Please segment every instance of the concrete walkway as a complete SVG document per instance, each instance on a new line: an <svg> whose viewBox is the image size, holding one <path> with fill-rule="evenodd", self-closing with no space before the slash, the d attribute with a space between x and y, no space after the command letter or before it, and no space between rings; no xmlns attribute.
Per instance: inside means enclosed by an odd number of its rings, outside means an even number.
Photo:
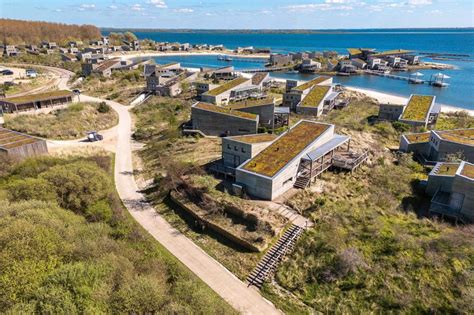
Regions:
<svg viewBox="0 0 474 315"><path fill-rule="evenodd" d="M272 304L261 296L258 290L249 287L237 278L223 266L211 257L157 214L154 208L145 201L145 197L139 191L133 175L132 154L132 122L129 108L112 101L106 101L119 115L119 124L117 128L117 139L115 169L115 176L116 188L125 205L137 222L168 250L235 309L244 314L282 314ZM104 100L83 95L85 101L104 101Z"/></svg>

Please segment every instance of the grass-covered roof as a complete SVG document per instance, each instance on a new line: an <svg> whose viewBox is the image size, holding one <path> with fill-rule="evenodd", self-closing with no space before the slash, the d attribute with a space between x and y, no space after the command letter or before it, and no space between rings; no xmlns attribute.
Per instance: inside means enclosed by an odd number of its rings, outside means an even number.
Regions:
<svg viewBox="0 0 474 315"><path fill-rule="evenodd" d="M211 90L206 93L207 95L216 96L223 93L228 91L244 83L250 79L240 77L233 80L227 82Z"/></svg>
<svg viewBox="0 0 474 315"><path fill-rule="evenodd" d="M244 165L242 169L265 176L272 177L285 166L330 127L331 125L308 121L301 121L286 133L281 136L265 149Z"/></svg>
<svg viewBox="0 0 474 315"><path fill-rule="evenodd" d="M74 94L70 91L66 90L59 90L55 91L52 91L34 94L32 94L21 96L16 97L6 98L1 101L3 101L15 104L23 104L38 101L43 101L47 100L71 96Z"/></svg>
<svg viewBox="0 0 474 315"><path fill-rule="evenodd" d="M401 119L411 121L425 121L428 117L432 102L433 102L434 96L428 95L412 95L402 115Z"/></svg>
<svg viewBox="0 0 474 315"><path fill-rule="evenodd" d="M42 140L31 136L10 130L4 128L0 128L0 149L2 149L6 150L18 147L24 145L37 142Z"/></svg>
<svg viewBox="0 0 474 315"><path fill-rule="evenodd" d="M472 179L474 179L474 165L469 163L465 163L462 170L461 171L461 175L468 177Z"/></svg>
<svg viewBox="0 0 474 315"><path fill-rule="evenodd" d="M460 163L442 163L436 172L437 175L450 176L454 176L459 167Z"/></svg>
<svg viewBox="0 0 474 315"><path fill-rule="evenodd" d="M327 76L319 76L296 87L291 90L302 91L303 91L311 87L311 86L316 85L322 83L327 80L331 78Z"/></svg>
<svg viewBox="0 0 474 315"><path fill-rule="evenodd" d="M469 128L471 129L459 129L455 130L437 131L437 133L442 139L453 142L474 146L474 128Z"/></svg>
<svg viewBox="0 0 474 315"><path fill-rule="evenodd" d="M329 86L325 86L315 85L307 95L302 101L300 106L305 107L316 107L323 101L324 97L329 91L331 87Z"/></svg>
<svg viewBox="0 0 474 315"><path fill-rule="evenodd" d="M260 134L251 135L237 136L229 137L229 139L249 144L259 143L268 142L275 140L278 136L274 134L262 133Z"/></svg>
<svg viewBox="0 0 474 315"><path fill-rule="evenodd" d="M410 134L405 135L405 138L411 143L419 143L428 142L430 137L430 132L426 132L422 133L418 133Z"/></svg>
<svg viewBox="0 0 474 315"><path fill-rule="evenodd" d="M229 103L228 107L232 109L237 109L244 108L261 106L265 105L274 104L274 98L270 97L265 97L267 98L257 99L249 99L242 101L231 103Z"/></svg>
<svg viewBox="0 0 474 315"><path fill-rule="evenodd" d="M193 107L200 109L217 113L229 115L242 118L250 119L254 120L257 119L257 115L250 113L230 109L208 103L200 102Z"/></svg>

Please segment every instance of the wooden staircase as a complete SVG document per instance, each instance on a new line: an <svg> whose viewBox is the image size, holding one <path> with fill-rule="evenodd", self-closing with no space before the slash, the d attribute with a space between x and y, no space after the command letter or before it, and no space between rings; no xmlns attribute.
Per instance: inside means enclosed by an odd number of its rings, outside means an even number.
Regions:
<svg viewBox="0 0 474 315"><path fill-rule="evenodd" d="M268 277L275 272L278 266L282 260L284 256L292 251L297 240L300 236L304 229L296 225L292 225L283 235L271 248L264 256L252 272L247 279L248 283L248 287L252 285L260 288Z"/></svg>
<svg viewBox="0 0 474 315"><path fill-rule="evenodd" d="M296 180L293 187L303 189L307 187L310 181L310 178L308 176L302 175L296 179Z"/></svg>

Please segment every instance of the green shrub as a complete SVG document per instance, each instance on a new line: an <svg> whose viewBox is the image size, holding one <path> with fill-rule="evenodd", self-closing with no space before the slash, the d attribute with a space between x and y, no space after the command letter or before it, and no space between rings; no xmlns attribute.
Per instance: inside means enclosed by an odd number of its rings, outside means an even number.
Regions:
<svg viewBox="0 0 474 315"><path fill-rule="evenodd" d="M392 124L394 129L401 133L409 131L411 129L410 125L407 124L402 122L396 121L392 122Z"/></svg>
<svg viewBox="0 0 474 315"><path fill-rule="evenodd" d="M54 186L46 180L37 178L28 178L24 179L16 180L7 185L8 197L10 201L32 200L51 201L56 201L57 197Z"/></svg>
<svg viewBox="0 0 474 315"><path fill-rule="evenodd" d="M97 109L99 113L106 113L110 112L111 108L109 105L104 102L101 102L98 107Z"/></svg>
<svg viewBox="0 0 474 315"><path fill-rule="evenodd" d="M107 201L103 200L101 200L91 205L85 210L85 214L88 220L92 222L102 221L107 222L111 219L113 214L110 206Z"/></svg>

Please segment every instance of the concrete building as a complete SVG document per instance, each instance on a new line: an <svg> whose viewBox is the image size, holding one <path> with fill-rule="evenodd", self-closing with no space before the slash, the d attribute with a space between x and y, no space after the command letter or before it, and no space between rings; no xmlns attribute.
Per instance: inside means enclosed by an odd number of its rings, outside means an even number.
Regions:
<svg viewBox="0 0 474 315"><path fill-rule="evenodd" d="M275 113L275 103L274 98L267 97L260 99L248 99L244 101L234 102L229 104L226 108L254 114L259 116L259 125L266 127L273 127L275 122L274 123Z"/></svg>
<svg viewBox="0 0 474 315"><path fill-rule="evenodd" d="M253 158L278 137L273 134L261 133L263 134L254 134L250 135L226 137L222 138L222 159L224 167L230 168L232 172L240 165L246 161Z"/></svg>
<svg viewBox="0 0 474 315"><path fill-rule="evenodd" d="M5 155L14 159L23 159L35 156L43 155L48 154L47 144L45 140L30 136L25 134L10 130L0 127L0 154Z"/></svg>
<svg viewBox="0 0 474 315"><path fill-rule="evenodd" d="M426 193L432 197L430 208L430 212L438 214L444 217L449 217L467 223L474 221L474 165L464 161L460 163L437 163L429 175L426 189Z"/></svg>
<svg viewBox="0 0 474 315"><path fill-rule="evenodd" d="M193 130L198 130L208 136L228 136L252 134L257 134L259 117L254 114L222 107L208 103L198 102L191 107L191 122Z"/></svg>
<svg viewBox="0 0 474 315"><path fill-rule="evenodd" d="M331 86L314 85L309 92L304 97L296 106L296 112L299 114L315 116L319 116L323 114L325 102L326 97L331 94L332 90ZM331 105L330 103L326 105Z"/></svg>
<svg viewBox="0 0 474 315"><path fill-rule="evenodd" d="M305 73L313 73L316 71L321 69L321 63L308 58L304 59L303 59L301 64L300 67L300 72Z"/></svg>
<svg viewBox="0 0 474 315"><path fill-rule="evenodd" d="M193 83L194 86L197 94L200 95L209 91L219 86L219 84L215 84L210 82L206 82L198 81Z"/></svg>
<svg viewBox="0 0 474 315"><path fill-rule="evenodd" d="M429 95L418 95L412 94L406 105L392 104L380 104L378 117L382 120L399 121L410 125L414 127L425 127L436 124L437 119L441 108L440 104L436 104L436 97Z"/></svg>
<svg viewBox="0 0 474 315"><path fill-rule="evenodd" d="M252 85L256 86L259 90L259 91L263 91L266 84L270 80L270 76L268 72L258 72L260 73L255 73L252 77Z"/></svg>
<svg viewBox="0 0 474 315"><path fill-rule="evenodd" d="M412 152L421 160L425 162L436 161L445 161L449 158L455 156L473 164L474 162L474 128L469 129L442 130L432 130L429 132L402 135L400 141L400 151L405 152Z"/></svg>
<svg viewBox="0 0 474 315"><path fill-rule="evenodd" d="M84 76L88 76L94 73L98 74L104 77L110 77L112 73L112 69L119 68L121 64L121 63L120 59L114 58L115 59L106 60L102 62L98 63L84 63L80 66L82 66L82 72Z"/></svg>
<svg viewBox="0 0 474 315"><path fill-rule="evenodd" d="M351 61L352 65L358 68L359 69L366 69L367 65L367 64L364 60L357 58L353 59L351 59Z"/></svg>
<svg viewBox="0 0 474 315"><path fill-rule="evenodd" d="M245 161L235 169L235 184L236 190L244 189L248 195L267 200L273 200L280 196L293 187L304 188L319 175L334 164L334 158L345 143L348 151L350 137L334 134L334 125L312 121L302 120L280 136L254 157ZM360 156L356 162L360 164L366 157Z"/></svg>
<svg viewBox="0 0 474 315"><path fill-rule="evenodd" d="M15 45L5 45L4 50L3 52L4 56L11 57L18 56L19 54L19 52Z"/></svg>
<svg viewBox="0 0 474 315"><path fill-rule="evenodd" d="M160 96L175 97L183 92L183 83L189 83L194 80L197 76L197 72L187 72L185 71L178 75L174 75L170 78L164 75L157 77L147 77L147 84L146 91ZM152 78L157 78L157 80L149 80Z"/></svg>
<svg viewBox="0 0 474 315"><path fill-rule="evenodd" d="M232 90L233 91L242 87L251 86L252 80L246 78L240 77L233 80L227 82L201 95L201 101L211 103L217 105L221 105L228 104L231 99Z"/></svg>
<svg viewBox="0 0 474 315"><path fill-rule="evenodd" d="M205 74L209 77L216 80L232 80L236 78L237 74L233 66L227 66L229 67L224 67L209 71Z"/></svg>
<svg viewBox="0 0 474 315"><path fill-rule="evenodd" d="M0 113L10 113L34 109L39 109L67 103L72 102L73 94L71 91L63 90L56 91L52 91L22 96L6 98L0 99Z"/></svg>
<svg viewBox="0 0 474 315"><path fill-rule="evenodd" d="M291 55L277 54L270 54L269 63L273 66L284 66L292 63L293 61L292 57Z"/></svg>
<svg viewBox="0 0 474 315"><path fill-rule="evenodd" d="M313 79L295 87L290 87L299 82L293 80L287 81L287 90L290 89L290 90L284 93L282 106L288 107L293 110L296 110L296 106L302 101L311 90L314 85L332 85L332 77L320 76Z"/></svg>

